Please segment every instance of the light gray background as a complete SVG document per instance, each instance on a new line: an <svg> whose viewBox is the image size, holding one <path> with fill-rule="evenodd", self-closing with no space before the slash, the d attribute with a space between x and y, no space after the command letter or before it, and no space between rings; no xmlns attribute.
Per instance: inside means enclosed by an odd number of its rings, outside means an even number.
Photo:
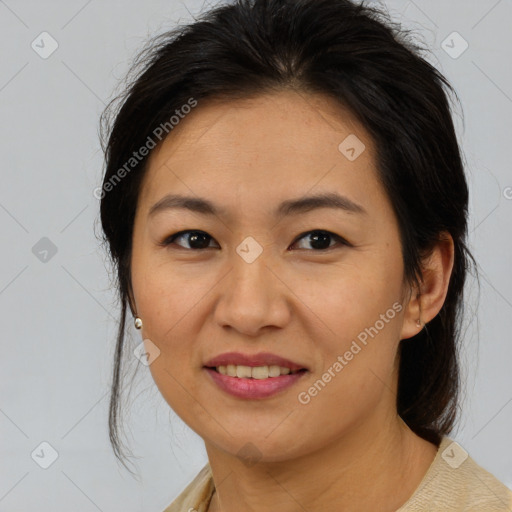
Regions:
<svg viewBox="0 0 512 512"><path fill-rule="evenodd" d="M0 299L2 338L0 420L0 511L162 511L207 461L201 439L177 418L159 394L146 367L141 367L131 391L131 412L127 426L141 479L138 483L115 460L108 441L107 408L116 329L117 305L109 281L105 260L93 232L99 205L92 192L101 183L102 157L98 140L98 118L133 56L149 36L188 20L202 8L203 1L149 0L142 2L63 0L46 1L0 0L0 66L1 155L0 220L2 228ZM512 6L510 0L407 1L395 0L385 3L394 19L415 30L434 51L431 61L442 70L457 90L462 102L465 126L457 106L455 120L466 157L471 193L470 244L480 266L482 287L478 306L475 282L470 277L463 365L468 378L459 430L452 436L483 466L512 488L512 378L510 370L512 355L512 275L510 271L512 198L510 156L512 105L511 36ZM60 46L48 59L42 59L30 46L42 31L48 31ZM455 60L440 45L455 30L470 44L467 50ZM58 459L44 470L30 456L46 440L58 453ZM42 262L32 249L45 236L58 248L56 254ZM140 333L131 327L131 351L140 341Z"/></svg>

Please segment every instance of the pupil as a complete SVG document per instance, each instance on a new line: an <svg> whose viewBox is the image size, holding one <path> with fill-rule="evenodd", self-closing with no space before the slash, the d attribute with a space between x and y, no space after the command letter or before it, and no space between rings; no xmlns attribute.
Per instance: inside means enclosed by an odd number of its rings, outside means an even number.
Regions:
<svg viewBox="0 0 512 512"><path fill-rule="evenodd" d="M329 247L329 241L330 235L326 233L316 232L311 234L310 233L311 241L311 246L316 249L325 249Z"/></svg>
<svg viewBox="0 0 512 512"><path fill-rule="evenodd" d="M200 249L208 247L208 242L207 237L208 236L203 233L194 232L189 235L189 242L191 247L199 248ZM199 243L198 246L193 243L198 241L199 239ZM202 242L201 244L201 240L202 238Z"/></svg>

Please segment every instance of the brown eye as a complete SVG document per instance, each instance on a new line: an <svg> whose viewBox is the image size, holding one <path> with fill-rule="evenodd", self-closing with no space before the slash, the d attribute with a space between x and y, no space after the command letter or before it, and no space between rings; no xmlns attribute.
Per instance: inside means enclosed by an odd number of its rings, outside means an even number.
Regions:
<svg viewBox="0 0 512 512"><path fill-rule="evenodd" d="M209 247L209 241L214 239L209 235L203 231L191 230L185 230L172 235L163 241L160 245L167 246L174 244L185 249L195 250L199 250L204 249ZM184 247L180 244L175 244L175 240L185 240L189 245L189 247Z"/></svg>
<svg viewBox="0 0 512 512"><path fill-rule="evenodd" d="M346 245L349 246L350 244L340 236L328 231L322 230L314 230L302 234L298 237L294 243L295 245L299 239L300 240L304 238L309 237L308 244L309 242L315 251L320 251L330 249L336 246L337 244L331 245L331 241L335 241L342 245Z"/></svg>

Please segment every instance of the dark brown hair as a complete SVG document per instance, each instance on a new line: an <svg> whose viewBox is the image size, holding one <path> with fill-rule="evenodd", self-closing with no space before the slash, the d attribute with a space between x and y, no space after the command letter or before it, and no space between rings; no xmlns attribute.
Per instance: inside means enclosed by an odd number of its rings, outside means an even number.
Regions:
<svg viewBox="0 0 512 512"><path fill-rule="evenodd" d="M112 179L155 130L192 97L200 104L204 98L239 99L289 88L308 94L322 93L334 99L354 113L376 143L379 177L392 203L399 225L404 266L404 280L417 286L421 280L421 261L435 245L443 231L448 231L454 240L455 259L446 299L438 315L415 337L401 342L397 407L398 413L411 429L420 436L437 444L453 427L458 408L459 384L458 346L463 308L463 290L469 263L474 260L466 246L468 189L447 95L455 92L444 76L420 55L425 49L410 41L408 32L397 27L385 12L346 0L238 0L205 12L191 24L178 27L153 39L135 60L132 70L136 77L128 81L124 92L110 104L102 116L102 134L106 168L103 183L100 212L105 243L114 267L121 308L110 402L109 431L115 454L122 461L118 427L121 366L129 297L132 232L137 201L148 158L144 158L112 186Z"/></svg>

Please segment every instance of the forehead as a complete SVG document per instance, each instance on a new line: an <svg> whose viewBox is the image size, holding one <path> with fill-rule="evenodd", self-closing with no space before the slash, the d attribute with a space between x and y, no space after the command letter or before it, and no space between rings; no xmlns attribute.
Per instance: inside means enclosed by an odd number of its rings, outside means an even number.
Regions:
<svg viewBox="0 0 512 512"><path fill-rule="evenodd" d="M294 197L306 194L316 188L335 190L351 196L357 202L369 201L363 197L382 193L377 182L374 145L367 131L349 111L337 102L325 96L285 91L241 100L230 101L208 100L201 102L175 126L165 140L151 152L141 192L141 199L148 208L166 193L177 191L197 196L213 195L226 202L235 195L241 199L259 198L260 202L287 195Z"/></svg>

